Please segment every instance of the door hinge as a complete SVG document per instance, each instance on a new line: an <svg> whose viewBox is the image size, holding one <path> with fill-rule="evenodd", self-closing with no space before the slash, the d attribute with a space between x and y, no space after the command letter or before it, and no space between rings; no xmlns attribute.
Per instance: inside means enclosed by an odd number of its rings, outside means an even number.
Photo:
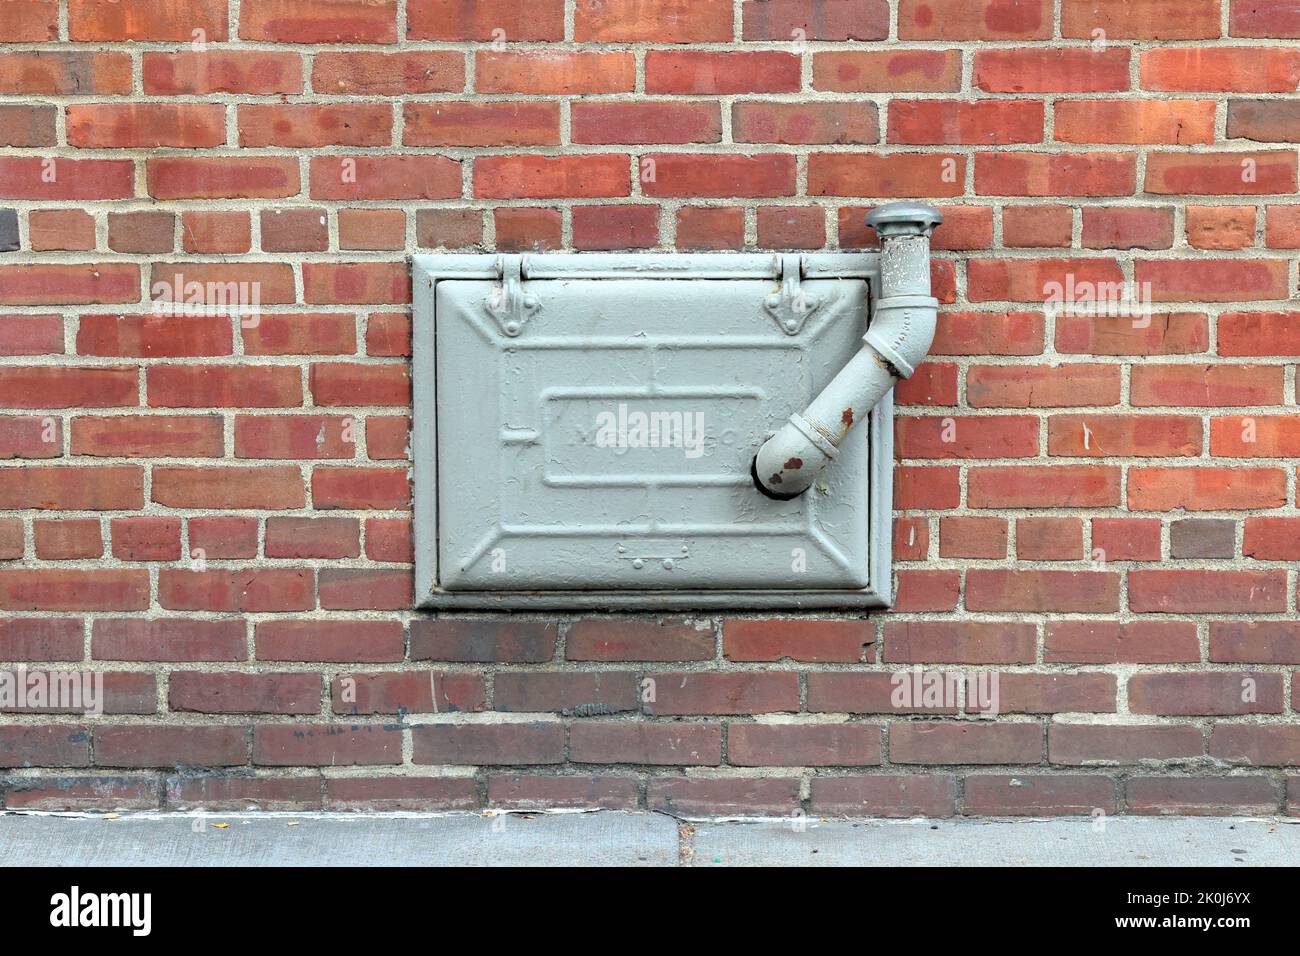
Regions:
<svg viewBox="0 0 1300 956"><path fill-rule="evenodd" d="M497 257L496 268L501 284L495 287L484 299L484 305L487 311L496 321L505 335L515 337L521 333L526 322L540 307L537 297L523 290L522 282L525 277L524 257L520 255L502 255Z"/></svg>
<svg viewBox="0 0 1300 956"><path fill-rule="evenodd" d="M801 331L809 316L822 305L822 297L805 292L801 285L804 269L804 257L797 254L783 254L779 260L781 290L764 298L764 308L776 321L781 330L788 335L796 335Z"/></svg>

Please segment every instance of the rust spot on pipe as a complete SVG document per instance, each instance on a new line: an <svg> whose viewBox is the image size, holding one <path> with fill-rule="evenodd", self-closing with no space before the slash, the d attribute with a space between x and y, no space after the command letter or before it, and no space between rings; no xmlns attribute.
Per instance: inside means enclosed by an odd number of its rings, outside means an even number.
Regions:
<svg viewBox="0 0 1300 956"><path fill-rule="evenodd" d="M793 456L784 463L783 468L790 470L798 470L802 468L803 464L802 459Z"/></svg>
<svg viewBox="0 0 1300 956"><path fill-rule="evenodd" d="M854 415L851 407L846 407L841 414L841 422L846 429L852 426L854 422Z"/></svg>
<svg viewBox="0 0 1300 956"><path fill-rule="evenodd" d="M783 481L781 474L778 472L772 475L769 479L770 483L779 484Z"/></svg>

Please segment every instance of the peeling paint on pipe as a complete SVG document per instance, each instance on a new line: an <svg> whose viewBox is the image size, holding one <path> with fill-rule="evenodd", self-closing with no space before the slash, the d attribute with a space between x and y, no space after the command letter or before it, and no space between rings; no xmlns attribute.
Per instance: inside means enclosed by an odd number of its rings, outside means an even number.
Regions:
<svg viewBox="0 0 1300 956"><path fill-rule="evenodd" d="M866 217L881 239L880 286L873 301L873 317L860 349L804 411L795 414L759 448L751 467L756 488L770 498L789 500L805 492L835 455L850 427L863 420L900 378L909 378L927 354L935 333L937 301L930 293L929 237L943 216L932 207L914 203L893 203L877 208Z"/></svg>

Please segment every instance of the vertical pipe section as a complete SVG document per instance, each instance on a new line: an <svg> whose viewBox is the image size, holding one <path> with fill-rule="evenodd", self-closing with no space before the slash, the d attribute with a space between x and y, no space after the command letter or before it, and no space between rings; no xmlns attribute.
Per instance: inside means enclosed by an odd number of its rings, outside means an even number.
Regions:
<svg viewBox="0 0 1300 956"><path fill-rule="evenodd" d="M929 237L942 218L937 209L917 203L891 203L871 211L866 222L875 229L881 241L879 289L873 290L873 316L861 348L803 412L797 413L760 447L750 469L757 489L770 498L788 500L803 494L835 455L850 427L863 420L900 378L909 378L928 352L935 332L937 301L930 293Z"/></svg>

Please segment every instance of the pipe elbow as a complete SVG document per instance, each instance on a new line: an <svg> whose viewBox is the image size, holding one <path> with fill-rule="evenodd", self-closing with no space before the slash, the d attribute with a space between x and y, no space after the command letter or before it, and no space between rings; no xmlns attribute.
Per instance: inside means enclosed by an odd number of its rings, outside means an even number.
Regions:
<svg viewBox="0 0 1300 956"><path fill-rule="evenodd" d="M928 295L895 295L876 300L873 320L862 340L878 353L898 378L910 378L929 352L936 330L938 300Z"/></svg>

